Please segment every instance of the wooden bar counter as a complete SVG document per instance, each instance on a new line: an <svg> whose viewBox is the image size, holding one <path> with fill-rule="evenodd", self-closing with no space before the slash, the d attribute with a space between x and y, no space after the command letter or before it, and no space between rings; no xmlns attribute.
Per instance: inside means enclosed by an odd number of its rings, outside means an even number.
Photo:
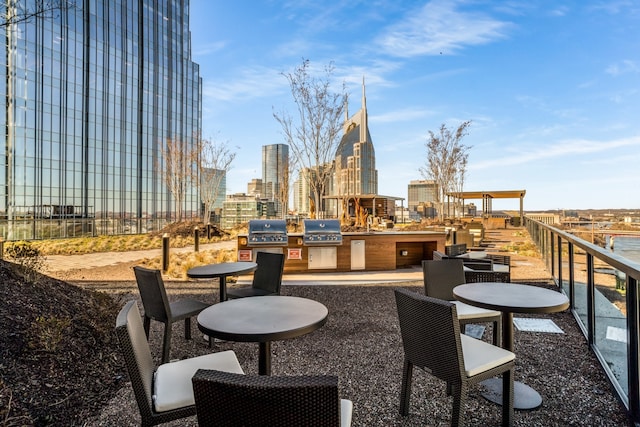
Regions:
<svg viewBox="0 0 640 427"><path fill-rule="evenodd" d="M288 233L287 246L249 246L247 235L239 235L237 239L238 261L254 261L256 251L285 253L284 273L370 271L384 271L421 265L422 259L432 259L433 250L444 251L446 236L445 232L427 231L378 231L374 232L342 232L342 245L321 244L310 246L303 245L303 233Z"/></svg>

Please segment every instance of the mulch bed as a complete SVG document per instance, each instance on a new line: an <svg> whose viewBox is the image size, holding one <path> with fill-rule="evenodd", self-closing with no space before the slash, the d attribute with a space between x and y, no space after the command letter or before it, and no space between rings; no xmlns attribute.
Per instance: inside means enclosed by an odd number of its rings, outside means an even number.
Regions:
<svg viewBox="0 0 640 427"><path fill-rule="evenodd" d="M126 300L139 297L125 288L109 294L88 290L45 276L29 282L14 271L11 264L0 262L0 422L7 426L28 425L139 426L138 411L113 331L116 315ZM353 286L284 286L282 293L319 300L329 308L330 318L324 327L301 338L272 343L272 375L330 374L339 376L341 396L354 402L353 426L398 426L449 425L451 402L442 383L418 369L414 373L414 384L409 417L400 417L397 409L403 356L392 289L398 285ZM543 396L543 406L533 411L516 411L515 424L520 426L575 425L626 426L625 411L616 398L602 370L570 313L547 314L566 333L562 334L515 332L516 379L525 381ZM500 409L480 396L480 388L472 389L466 411L468 425L496 425L500 424ZM191 341L183 340L182 324L174 324L171 358L190 357L212 351L195 329ZM257 374L257 345L250 343L217 342L214 351L234 349L247 375ZM162 336L160 323L152 322L150 345L154 356L159 359ZM171 292L170 298L193 297L213 302L217 299L215 291L208 295ZM169 425L195 426L197 420L193 417ZM420 284L404 284L407 288L420 292Z"/></svg>

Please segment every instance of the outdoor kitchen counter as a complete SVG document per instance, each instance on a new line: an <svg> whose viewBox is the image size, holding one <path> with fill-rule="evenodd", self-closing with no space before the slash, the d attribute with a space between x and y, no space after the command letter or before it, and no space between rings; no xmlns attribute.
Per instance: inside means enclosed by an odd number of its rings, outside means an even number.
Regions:
<svg viewBox="0 0 640 427"><path fill-rule="evenodd" d="M285 253L285 273L327 272L366 271L374 271L391 270L419 266L423 259L432 259L432 254L434 250L444 251L446 236L445 232L431 231L394 231L390 230L363 232L342 232L342 243L338 245L330 243L325 245L316 243L312 246L304 245L304 234L300 226L300 232L287 234L287 244L271 247L267 245L256 247L249 244L247 235L238 235L238 260L255 260L255 252L261 250ZM310 252L315 260L319 256L336 257L335 267L317 269L309 267L309 258ZM357 255L355 251L361 251L364 244L365 267L352 268L353 260Z"/></svg>

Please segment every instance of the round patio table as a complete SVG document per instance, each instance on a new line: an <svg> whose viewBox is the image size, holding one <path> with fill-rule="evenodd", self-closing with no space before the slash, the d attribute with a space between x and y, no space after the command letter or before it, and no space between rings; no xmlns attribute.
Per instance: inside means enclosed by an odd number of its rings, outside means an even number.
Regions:
<svg viewBox="0 0 640 427"><path fill-rule="evenodd" d="M489 282L474 283L456 286L453 290L454 297L458 300L471 305L502 312L502 347L513 352L513 313L550 313L562 311L569 307L569 300L565 295L559 292L539 287L521 284ZM541 396L532 388L520 382L514 382L514 409L532 409L538 407L542 402ZM502 401L502 382L498 379L492 379L481 382L488 392L482 396L500 405Z"/></svg>
<svg viewBox="0 0 640 427"><path fill-rule="evenodd" d="M210 337L231 341L259 343L259 375L271 375L271 353L270 346L272 341L282 340L294 338L307 334L318 329L326 323L328 310L324 305L316 301L304 298L288 296L273 295L241 298L228 301L213 305L200 312L197 318L199 330Z"/></svg>
<svg viewBox="0 0 640 427"><path fill-rule="evenodd" d="M219 296L220 302L227 300L226 285L226 280L227 276L236 276L242 274L253 272L257 269L257 263L253 262L223 262L225 263L211 264L190 268L187 272L188 278L203 279L219 278Z"/></svg>

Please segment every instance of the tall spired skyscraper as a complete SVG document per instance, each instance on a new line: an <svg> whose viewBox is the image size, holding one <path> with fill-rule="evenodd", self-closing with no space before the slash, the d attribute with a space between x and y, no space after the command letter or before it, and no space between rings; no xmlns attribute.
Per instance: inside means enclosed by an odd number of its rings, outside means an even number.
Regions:
<svg viewBox="0 0 640 427"><path fill-rule="evenodd" d="M362 105L360 110L350 117L346 106L345 109L345 121L343 127L344 134L337 148L335 160L335 177L334 190L338 196L355 196L377 194L378 188L378 175L375 166L375 152L368 126L368 119L364 78L363 77L362 92Z"/></svg>
<svg viewBox="0 0 640 427"><path fill-rule="evenodd" d="M201 128L201 81L198 65L191 60L189 20L189 0L93 0L73 2L75 7L0 27L0 36L5 42L0 45L0 124L4 130L0 145L4 167L0 168L0 227L4 238L21 239L60 237L81 234L109 234L141 232L161 228L176 210L176 198L162 178L167 163L162 153L167 140L178 141L182 149L193 146ZM187 186L181 196L180 208L186 217L199 215L200 202L196 187ZM16 2L5 1L7 14L15 13ZM190 171L180 170L187 176Z"/></svg>

